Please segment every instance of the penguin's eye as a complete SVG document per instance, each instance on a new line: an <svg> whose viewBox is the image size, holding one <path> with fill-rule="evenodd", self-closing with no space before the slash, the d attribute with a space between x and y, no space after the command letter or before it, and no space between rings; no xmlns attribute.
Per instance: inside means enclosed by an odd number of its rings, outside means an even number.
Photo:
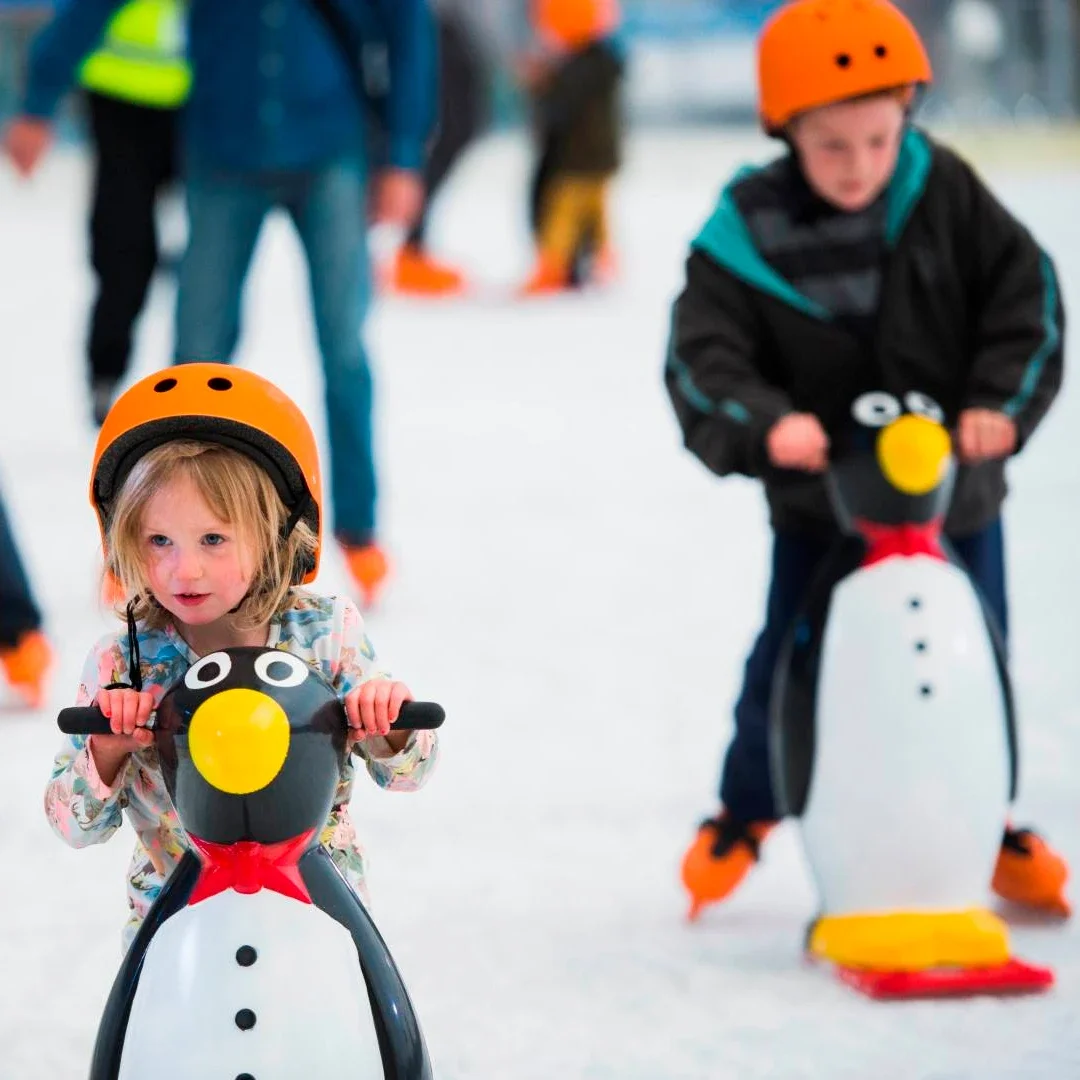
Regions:
<svg viewBox="0 0 1080 1080"><path fill-rule="evenodd" d="M192 690L204 690L221 682L229 675L231 668L231 660L226 652L216 652L201 658L189 668L184 677L185 686Z"/></svg>
<svg viewBox="0 0 1080 1080"><path fill-rule="evenodd" d="M904 403L909 412L929 419L939 424L944 421L944 412L940 405L927 395L917 391L912 391L905 394Z"/></svg>
<svg viewBox="0 0 1080 1080"><path fill-rule="evenodd" d="M287 688L299 685L306 679L309 673L308 665L301 658L279 650L261 654L254 662L255 673L261 681L277 687Z"/></svg>
<svg viewBox="0 0 1080 1080"><path fill-rule="evenodd" d="M868 427L883 427L899 417L901 410L900 402L888 393L877 391L861 395L852 405L852 414L856 421Z"/></svg>

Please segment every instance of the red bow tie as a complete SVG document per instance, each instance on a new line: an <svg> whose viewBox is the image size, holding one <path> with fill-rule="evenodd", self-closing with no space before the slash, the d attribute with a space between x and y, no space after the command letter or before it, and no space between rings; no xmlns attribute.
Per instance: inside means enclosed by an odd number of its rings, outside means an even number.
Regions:
<svg viewBox="0 0 1080 1080"><path fill-rule="evenodd" d="M188 836L202 863L200 874L188 903L193 904L231 888L240 893L251 894L266 888L302 902L311 903L311 897L300 875L298 862L310 845L315 829L293 839L268 845L247 841L226 845L209 842L194 836Z"/></svg>
<svg viewBox="0 0 1080 1080"><path fill-rule="evenodd" d="M886 525L859 520L855 522L859 532L867 540L868 548L861 565L867 567L894 556L911 557L917 555L927 555L936 559L946 561L947 557L941 545L941 518L936 518L928 522L916 524Z"/></svg>

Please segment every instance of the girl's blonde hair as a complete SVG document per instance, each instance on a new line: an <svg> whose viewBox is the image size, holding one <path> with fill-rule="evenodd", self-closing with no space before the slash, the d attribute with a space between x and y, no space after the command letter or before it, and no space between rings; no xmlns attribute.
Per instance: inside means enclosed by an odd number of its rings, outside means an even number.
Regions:
<svg viewBox="0 0 1080 1080"><path fill-rule="evenodd" d="M168 623L171 616L152 598L148 583L144 514L149 500L176 477L188 477L216 516L236 529L239 541L247 545L256 569L249 591L232 617L237 628L250 629L264 624L291 605L294 570L306 558L311 558L317 547L317 536L305 521L297 522L283 541L282 536L290 514L267 473L248 456L222 445L180 439L158 447L144 455L131 470L117 496L107 530L107 569L119 580L127 597L133 598L132 617L158 630Z"/></svg>

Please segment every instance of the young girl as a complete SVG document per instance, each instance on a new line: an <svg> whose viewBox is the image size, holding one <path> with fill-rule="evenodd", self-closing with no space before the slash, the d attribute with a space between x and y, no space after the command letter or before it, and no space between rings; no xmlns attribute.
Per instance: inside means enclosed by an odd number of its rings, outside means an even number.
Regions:
<svg viewBox="0 0 1080 1080"><path fill-rule="evenodd" d="M1064 316L1053 265L1027 230L1000 205L967 164L908 124L915 88L932 77L925 50L909 20L887 0L792 0L769 19L759 42L760 111L765 130L785 141L790 152L761 169L741 171L726 188L716 211L692 245L684 290L675 305L665 380L688 448L718 475L740 473L763 480L775 535L765 625L749 658L720 786L721 810L701 827L683 862L683 877L696 909L729 896L753 864L777 817L769 773L767 718L772 677L784 637L837 531L821 476L828 463L831 437L844 423L855 397L869 390L927 392L944 407L961 464L944 530L980 588L1004 636L1008 630L1001 510L1005 493L1004 460L1024 446L1052 403L1061 382ZM1037 834L1008 828L992 884L1007 899L1067 915L1065 862Z"/></svg>
<svg viewBox="0 0 1080 1080"><path fill-rule="evenodd" d="M120 826L124 809L138 837L129 871L128 899L131 913L124 932L125 948L184 850L185 838L165 788L147 721L166 690L202 655L235 646L269 646L286 650L317 666L341 694L351 731L352 747L378 785L395 790L414 790L425 782L437 756L434 732L392 733L389 728L410 691L382 670L353 602L301 589L317 572L322 532L320 477L315 439L300 409L273 385L252 372L217 364L195 364L167 370L140 381L117 400L101 428L92 472L91 500L99 518L107 567L126 592L125 631L107 635L92 650L83 673L77 704L95 703L111 721L112 735L68 736L57 755L45 797L46 814L57 835L76 848L106 841ZM348 814L354 771L351 755L343 767L334 806L320 837L349 883L365 898L364 859Z"/></svg>

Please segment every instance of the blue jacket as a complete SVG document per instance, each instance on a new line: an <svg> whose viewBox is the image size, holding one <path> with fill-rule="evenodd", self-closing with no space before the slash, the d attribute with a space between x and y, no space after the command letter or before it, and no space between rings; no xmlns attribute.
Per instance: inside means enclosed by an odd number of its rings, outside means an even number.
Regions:
<svg viewBox="0 0 1080 1080"><path fill-rule="evenodd" d="M185 112L185 150L200 166L249 171L308 169L345 155L362 153L362 111L355 81L336 42L309 0L190 0L188 53L196 76ZM428 0L337 0L363 37L385 36L390 60L390 93L385 109L390 164L405 168L419 168L435 115L437 90L435 28ZM98 45L108 19L124 0L70 0L36 38L31 49L24 113L49 118L65 92L72 86L80 62Z"/></svg>

